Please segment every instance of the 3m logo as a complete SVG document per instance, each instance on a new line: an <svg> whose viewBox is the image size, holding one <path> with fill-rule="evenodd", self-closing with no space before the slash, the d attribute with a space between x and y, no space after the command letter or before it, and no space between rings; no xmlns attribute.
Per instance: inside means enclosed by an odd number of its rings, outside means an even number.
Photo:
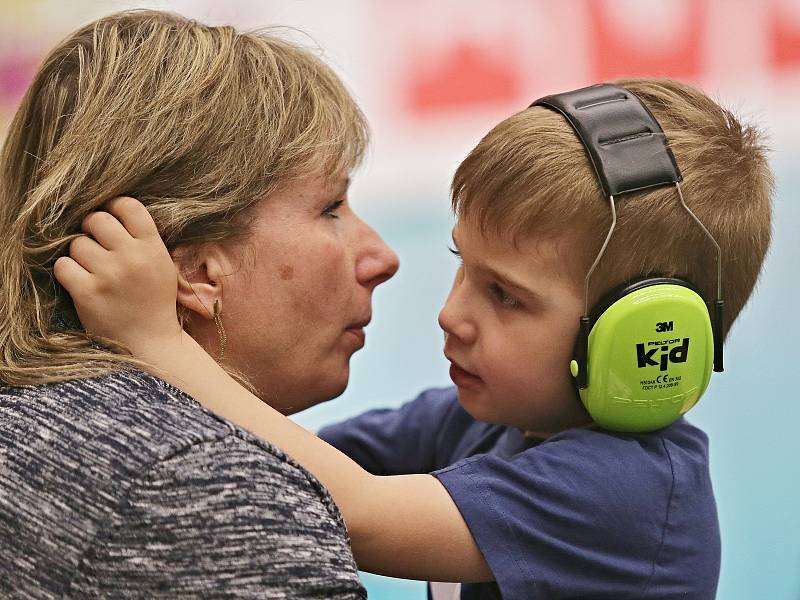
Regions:
<svg viewBox="0 0 800 600"><path fill-rule="evenodd" d="M673 330L673 321L667 322L661 322L657 323L655 331L659 333L665 332Z"/></svg>
<svg viewBox="0 0 800 600"><path fill-rule="evenodd" d="M666 371L668 367L668 363L683 363L687 360L689 345L689 338L683 338L683 340L674 340L662 342L650 342L647 346L656 345L659 346L646 350L645 344L641 343L636 343L637 359L638 367L641 368L649 366L659 366L659 371ZM670 344L677 343L678 341L682 342L670 349ZM657 360L654 359L654 355L661 349Z"/></svg>

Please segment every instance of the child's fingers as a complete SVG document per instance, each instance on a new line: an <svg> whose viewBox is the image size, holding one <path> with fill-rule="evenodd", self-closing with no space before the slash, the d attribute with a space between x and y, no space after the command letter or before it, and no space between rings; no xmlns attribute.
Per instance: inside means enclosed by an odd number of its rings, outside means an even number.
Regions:
<svg viewBox="0 0 800 600"><path fill-rule="evenodd" d="M109 252L104 248L99 243L85 235L72 239L69 249L69 257L78 263L84 269L90 273L96 273L103 264L107 264L110 259Z"/></svg>
<svg viewBox="0 0 800 600"><path fill-rule="evenodd" d="M67 291L74 299L90 289L91 279L91 274L87 271L78 263L70 257L62 256L57 259L54 264L54 275L56 279Z"/></svg>
<svg viewBox="0 0 800 600"><path fill-rule="evenodd" d="M81 228L86 233L92 236L101 246L107 250L113 250L121 247L131 240L131 236L123 225L112 215L107 212L101 211L97 211L89 214L84 218Z"/></svg>
<svg viewBox="0 0 800 600"><path fill-rule="evenodd" d="M120 196L109 201L104 205L104 209L117 218L133 238L142 239L160 237L158 230L150 214L144 205L135 198Z"/></svg>

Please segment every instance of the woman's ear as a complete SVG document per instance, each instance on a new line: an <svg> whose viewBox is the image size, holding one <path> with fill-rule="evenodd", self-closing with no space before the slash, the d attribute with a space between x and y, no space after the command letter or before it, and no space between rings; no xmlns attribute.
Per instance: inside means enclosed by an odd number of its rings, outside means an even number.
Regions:
<svg viewBox="0 0 800 600"><path fill-rule="evenodd" d="M221 262L223 258L217 248L211 248L211 243L190 249L183 247L179 247L172 251L172 257L179 273L178 282L177 301L178 305L189 311L192 318L196 316L205 319L213 319L213 308L215 300L222 303L222 288L221 277L224 272Z"/></svg>

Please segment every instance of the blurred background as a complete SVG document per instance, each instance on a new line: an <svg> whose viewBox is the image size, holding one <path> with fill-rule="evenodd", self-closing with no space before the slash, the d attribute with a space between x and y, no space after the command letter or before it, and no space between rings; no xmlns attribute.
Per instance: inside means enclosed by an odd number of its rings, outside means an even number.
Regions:
<svg viewBox="0 0 800 600"><path fill-rule="evenodd" d="M725 373L714 376L708 392L689 418L710 434L712 474L722 527L723 555L718 597L725 600L800 600L800 399L794 391L800 327L791 308L798 297L800 160L800 0L499 0L482 2L463 0L278 0L124 2L32 0L0 0L0 135L5 130L38 65L52 46L80 25L116 10L144 7L171 10L210 24L231 24L243 30L275 25L289 26L286 35L317 49L349 85L371 122L373 143L366 162L355 177L350 201L399 254L402 266L397 276L376 292L374 323L369 327L367 347L354 357L350 387L342 397L296 416L296 421L313 429L373 407L397 406L425 387L450 385L437 317L457 264L446 249L452 224L448 200L448 182L460 160L495 123L528 105L534 98L625 75L667 76L690 80L747 120L758 121L769 133L772 161L777 178L772 247L756 293L729 335ZM424 599L424 584L362 574L372 599Z"/></svg>

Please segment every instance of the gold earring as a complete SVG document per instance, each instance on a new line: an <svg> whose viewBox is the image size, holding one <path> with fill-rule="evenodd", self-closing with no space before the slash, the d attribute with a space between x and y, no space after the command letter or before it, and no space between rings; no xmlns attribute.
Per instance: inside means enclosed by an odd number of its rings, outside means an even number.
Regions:
<svg viewBox="0 0 800 600"><path fill-rule="evenodd" d="M227 339L220 314L220 304L218 299L214 301L213 310L213 316L216 327L217 328L220 346L220 351L218 360L222 361L224 357Z"/></svg>

